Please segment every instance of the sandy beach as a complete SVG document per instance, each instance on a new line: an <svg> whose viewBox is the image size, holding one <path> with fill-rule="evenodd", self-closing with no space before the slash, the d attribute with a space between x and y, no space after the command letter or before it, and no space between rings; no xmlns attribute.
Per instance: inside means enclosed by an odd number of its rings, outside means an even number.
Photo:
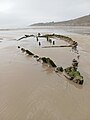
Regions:
<svg viewBox="0 0 90 120"><path fill-rule="evenodd" d="M8 30L4 31L0 30L0 120L89 120L90 118L90 63L90 37L89 33L90 28L87 29L88 33L87 34L83 34L83 32L81 31L85 31L86 27L84 30L80 31L80 33L82 32L82 34L79 34L78 31L75 34L73 30L72 31L68 29L60 27L62 28L59 29L55 28L51 29L45 28L36 28L17 30ZM51 68L46 65L37 62L35 58L29 56L22 52L21 51L18 47L19 46L23 47L26 49L28 49L34 53L40 56L44 56L49 57L58 65L56 66L63 66L64 68L70 66L72 63L72 59L77 58L76 54L72 52L71 48L41 48L46 45L50 45L50 44L46 42L45 38L40 38L39 41L41 42L41 46L39 46L37 40L34 38L30 38L24 39L20 41L17 41L17 39L26 34L34 34L36 35L39 31L41 34L52 33L62 34L70 37L74 40L78 42L79 46L78 48L80 53L79 65L79 69L84 78L84 84L81 86L74 83L68 80L61 74L57 73ZM55 40L56 45L62 45L66 44L65 41ZM76 32L76 27L75 30Z"/></svg>

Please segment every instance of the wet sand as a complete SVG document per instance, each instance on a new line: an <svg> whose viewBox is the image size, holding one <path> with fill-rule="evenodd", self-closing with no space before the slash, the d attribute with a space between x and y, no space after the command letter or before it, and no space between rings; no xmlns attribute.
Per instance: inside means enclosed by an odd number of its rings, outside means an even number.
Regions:
<svg viewBox="0 0 90 120"><path fill-rule="evenodd" d="M71 48L52 48L42 49L34 38L30 38L22 40L17 42L18 41L14 40L22 36L27 33L28 34L35 33L36 35L37 31L44 31L41 33L45 33L52 32L54 31L45 30L41 29L39 30L24 30L16 31L0 32L1 35L0 38L4 38L0 44L0 120L89 120L90 118L90 71L90 37L89 35L71 34L69 33L63 34L67 35L68 34L71 38L79 43L80 59L79 69L84 78L84 84L83 86L75 85L77 84L71 82L65 78L62 74L56 74L53 70L53 69L36 61L36 59L32 57L28 56L20 51L21 50L16 47L19 45L25 48L30 50L36 54L40 56L45 56L49 57L59 66L67 67L71 65L73 57L74 58L76 58L76 54L72 52L71 53ZM45 39L40 39L42 47L43 46L48 44L50 43L46 43ZM64 42L58 41L56 41L56 44L64 44ZM60 33L59 29L57 33Z"/></svg>

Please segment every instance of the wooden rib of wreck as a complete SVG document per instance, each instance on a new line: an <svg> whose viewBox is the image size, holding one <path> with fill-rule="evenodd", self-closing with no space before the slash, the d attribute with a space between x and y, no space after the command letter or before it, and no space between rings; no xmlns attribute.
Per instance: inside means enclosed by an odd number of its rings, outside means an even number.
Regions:
<svg viewBox="0 0 90 120"><path fill-rule="evenodd" d="M35 35L26 35L18 39L18 41L23 39L26 38L31 37L35 37Z"/></svg>
<svg viewBox="0 0 90 120"><path fill-rule="evenodd" d="M47 63L48 61L49 66L53 67L57 67L55 63L49 58L47 58Z"/></svg>
<svg viewBox="0 0 90 120"><path fill-rule="evenodd" d="M32 55L34 55L31 51L27 50L25 50L26 54L34 56Z"/></svg>
<svg viewBox="0 0 90 120"><path fill-rule="evenodd" d="M45 34L47 35L42 35L38 37L44 37L48 39L51 38L59 38L64 40L73 44L74 41L69 37L63 35L53 34Z"/></svg>
<svg viewBox="0 0 90 120"><path fill-rule="evenodd" d="M37 55L32 56L35 58L39 58L39 56Z"/></svg>
<svg viewBox="0 0 90 120"><path fill-rule="evenodd" d="M61 47L72 47L72 45L59 45L61 46L57 45L58 46L53 45L55 46L45 46L41 48L50 48Z"/></svg>
<svg viewBox="0 0 90 120"><path fill-rule="evenodd" d="M17 47L20 48L20 46Z"/></svg>
<svg viewBox="0 0 90 120"><path fill-rule="evenodd" d="M63 68L61 67L56 67L55 70L55 72L63 72Z"/></svg>
<svg viewBox="0 0 90 120"><path fill-rule="evenodd" d="M49 59L51 58L42 57L39 59L43 61L43 63L45 63L52 67L57 67L55 63L54 64L53 60Z"/></svg>
<svg viewBox="0 0 90 120"><path fill-rule="evenodd" d="M21 48L21 51L23 52L27 51L23 48Z"/></svg>
<svg viewBox="0 0 90 120"><path fill-rule="evenodd" d="M63 70L65 71L63 73L66 78L74 82L75 83L82 85L84 81L83 78L83 76L81 76L80 72L75 69L73 68L75 67L69 67Z"/></svg>

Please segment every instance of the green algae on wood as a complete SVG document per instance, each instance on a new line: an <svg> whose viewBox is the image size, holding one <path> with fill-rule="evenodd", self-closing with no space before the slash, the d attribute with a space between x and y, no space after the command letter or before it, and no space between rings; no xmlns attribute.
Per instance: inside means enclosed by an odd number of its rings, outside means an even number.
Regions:
<svg viewBox="0 0 90 120"><path fill-rule="evenodd" d="M84 81L83 78L83 76L81 76L80 72L76 69L73 67L69 67L65 69L64 70L64 76L70 80L72 80L74 82L82 85Z"/></svg>
<svg viewBox="0 0 90 120"><path fill-rule="evenodd" d="M43 57L41 58L40 59L44 62L42 63L46 63L50 66L53 67L57 67L55 63L53 62L54 61L49 58Z"/></svg>

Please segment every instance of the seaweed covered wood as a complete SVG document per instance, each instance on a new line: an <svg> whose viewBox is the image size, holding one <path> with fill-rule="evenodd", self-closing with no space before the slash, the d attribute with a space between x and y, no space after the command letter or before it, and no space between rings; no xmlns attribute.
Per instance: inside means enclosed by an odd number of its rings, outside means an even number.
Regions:
<svg viewBox="0 0 90 120"><path fill-rule="evenodd" d="M64 76L70 80L72 80L74 82L82 85L84 81L83 78L83 76L81 76L80 72L76 69L73 67L69 67L65 69L64 70Z"/></svg>
<svg viewBox="0 0 90 120"><path fill-rule="evenodd" d="M49 58L43 57L41 58L40 59L44 62L42 63L46 63L50 66L53 67L57 67L55 63L53 62L54 61Z"/></svg>

